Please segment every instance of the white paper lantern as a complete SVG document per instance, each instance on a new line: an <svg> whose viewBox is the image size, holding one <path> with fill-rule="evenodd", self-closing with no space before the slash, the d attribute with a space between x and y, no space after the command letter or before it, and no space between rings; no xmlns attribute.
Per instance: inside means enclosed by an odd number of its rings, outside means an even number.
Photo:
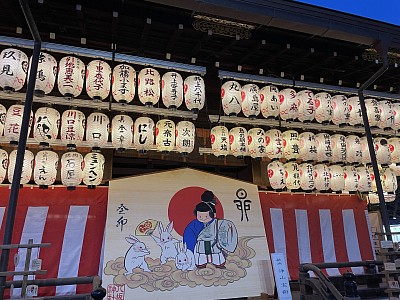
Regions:
<svg viewBox="0 0 400 300"><path fill-rule="evenodd" d="M346 136L346 161L351 164L357 164L362 162L362 148L361 141L359 137L354 135L350 135Z"/></svg>
<svg viewBox="0 0 400 300"><path fill-rule="evenodd" d="M367 170L368 169L371 181L371 191L376 193L377 191L377 187L375 177L374 171L372 166L367 166ZM379 173L381 176L382 168L379 164L378 166ZM382 185L382 181L381 179L381 183Z"/></svg>
<svg viewBox="0 0 400 300"><path fill-rule="evenodd" d="M347 100L349 111L349 117L348 121L350 125L358 127L361 127L363 124L362 114L361 109L360 102L358 97L351 97L347 99Z"/></svg>
<svg viewBox="0 0 400 300"><path fill-rule="evenodd" d="M135 69L131 66L126 64L120 64L115 66L112 74L112 93L113 97L117 102L122 103L128 103L132 101L135 95L136 83L136 73Z"/></svg>
<svg viewBox="0 0 400 300"><path fill-rule="evenodd" d="M248 150L251 157L257 159L261 159L261 158L266 156L266 140L265 131L261 128L253 128L248 131Z"/></svg>
<svg viewBox="0 0 400 300"><path fill-rule="evenodd" d="M287 89L284 89L279 92L280 110L280 115L281 119L288 121L292 121L298 117L298 100L297 95L295 90L290 88L285 88Z"/></svg>
<svg viewBox="0 0 400 300"><path fill-rule="evenodd" d="M39 58L36 78L35 85L35 96L43 96L50 93L53 90L57 73L57 62L55 58L51 55L47 53L41 52ZM32 60L32 56L30 59L29 66L31 66ZM29 76L28 79L29 81Z"/></svg>
<svg viewBox="0 0 400 300"><path fill-rule="evenodd" d="M101 60L93 60L87 65L86 74L86 90L89 97L96 101L101 101L108 97L110 92L111 80L111 69L110 65L106 62Z"/></svg>
<svg viewBox="0 0 400 300"><path fill-rule="evenodd" d="M400 103L394 102L392 103L393 119L393 129L396 131L400 130Z"/></svg>
<svg viewBox="0 0 400 300"><path fill-rule="evenodd" d="M7 110L4 106L0 104L0 136L2 136L4 131L5 123L6 118Z"/></svg>
<svg viewBox="0 0 400 300"><path fill-rule="evenodd" d="M324 92L320 92L315 95L315 117L316 121L323 124L327 124L331 121L333 113L332 103L331 96L329 93Z"/></svg>
<svg viewBox="0 0 400 300"><path fill-rule="evenodd" d="M267 169L267 174L271 188L275 190L283 190L285 187L285 171L284 166L281 162L277 161L273 161L268 164Z"/></svg>
<svg viewBox="0 0 400 300"><path fill-rule="evenodd" d="M388 139L388 147L389 145L391 163L399 164L400 162L400 138L394 137L396 138L392 138Z"/></svg>
<svg viewBox="0 0 400 300"><path fill-rule="evenodd" d="M314 166L314 188L318 191L326 191L330 189L330 174L329 167L328 167L324 164L318 164Z"/></svg>
<svg viewBox="0 0 400 300"><path fill-rule="evenodd" d="M33 168L34 154L29 150L25 150L24 158L23 163L20 184L26 184L30 181L32 174ZM13 150L10 154L9 158L8 173L8 180L11 184L13 179L16 161L17 155L17 150Z"/></svg>
<svg viewBox="0 0 400 300"><path fill-rule="evenodd" d="M332 154L332 162L339 163L344 163L346 160L347 147L346 146L346 137L340 134L336 134L331 136Z"/></svg>
<svg viewBox="0 0 400 300"><path fill-rule="evenodd" d="M240 113L241 109L241 84L235 81L226 81L221 87L221 95L222 107L225 114L229 116L235 116Z"/></svg>
<svg viewBox="0 0 400 300"><path fill-rule="evenodd" d="M161 153L166 154L174 149L175 145L176 136L175 135L175 124L173 121L166 119L161 119L163 120L159 120L156 124L156 146L157 150L163 152Z"/></svg>
<svg viewBox="0 0 400 300"><path fill-rule="evenodd" d="M114 148L120 150L118 151L123 151L128 148L132 145L133 137L133 121L131 117L127 115L117 115L112 119L111 130L112 144Z"/></svg>
<svg viewBox="0 0 400 300"><path fill-rule="evenodd" d="M11 105L6 114L4 129L4 137L12 144L18 144L21 129L23 116L24 106L25 105L21 105L17 104L15 105ZM31 128L33 118L33 114L31 110L30 118L29 122L28 135L29 136Z"/></svg>
<svg viewBox="0 0 400 300"><path fill-rule="evenodd" d="M369 167L362 166L361 167L357 167L358 181L358 186L357 190L362 193L366 193L371 191L372 189L372 180L370 176L370 172L368 168Z"/></svg>
<svg viewBox="0 0 400 300"><path fill-rule="evenodd" d="M154 122L151 118L147 117L140 117L135 120L133 131L134 131L133 138L133 143L135 148L141 153L146 153L146 151L150 150L154 144L154 136L155 126Z"/></svg>
<svg viewBox="0 0 400 300"><path fill-rule="evenodd" d="M378 102L376 99L365 99L365 103L368 119L369 124L371 128L377 128L380 121L381 116L379 107Z"/></svg>
<svg viewBox="0 0 400 300"><path fill-rule="evenodd" d="M241 101L242 110L243 114L247 117L251 118L252 119L257 117L260 113L261 109L260 104L261 104L260 91L258 86L254 84L248 84L243 86L241 91L241 95L242 103Z"/></svg>
<svg viewBox="0 0 400 300"><path fill-rule="evenodd" d="M263 87L260 91L260 109L262 114L264 118L270 118L275 119L279 117L280 106L279 97L279 91L277 87L271 85Z"/></svg>
<svg viewBox="0 0 400 300"><path fill-rule="evenodd" d="M104 156L100 153L96 152L92 152L85 155L84 161L83 176L83 183L89 187L87 188L94 188L102 183L103 176L104 172L105 160Z"/></svg>
<svg viewBox="0 0 400 300"><path fill-rule="evenodd" d="M8 48L3 50L0 54L0 85L5 92L13 91L17 91L21 89L24 85L26 78L28 66L28 58L26 54L22 51L17 49L12 48Z"/></svg>
<svg viewBox="0 0 400 300"><path fill-rule="evenodd" d="M71 110L67 110L62 114L61 123L61 140L63 144L72 149L81 143L83 139L85 131L85 116L82 111L72 109Z"/></svg>
<svg viewBox="0 0 400 300"><path fill-rule="evenodd" d="M59 130L60 122L60 113L55 109L48 107L39 107L35 114L33 129L33 137L40 145L44 146L48 146L50 142L54 142L57 139Z"/></svg>
<svg viewBox="0 0 400 300"><path fill-rule="evenodd" d="M391 193L395 193L398 187L396 175L389 167L383 169L381 174L382 188L384 192Z"/></svg>
<svg viewBox="0 0 400 300"><path fill-rule="evenodd" d="M389 165L389 168L393 171L396 176L400 176L400 166L395 164L396 163L393 163Z"/></svg>
<svg viewBox="0 0 400 300"><path fill-rule="evenodd" d="M69 98L78 97L81 93L83 89L85 74L85 66L83 62L79 58L71 56L66 56L61 59L59 63L58 74L57 82L59 91L63 96Z"/></svg>
<svg viewBox="0 0 400 300"><path fill-rule="evenodd" d="M204 107L205 101L205 85L204 81L202 77L196 75L192 75L187 77L184 81L184 94L185 104L188 109L193 112L196 113Z"/></svg>
<svg viewBox="0 0 400 300"><path fill-rule="evenodd" d="M266 153L268 157L272 160L275 160L283 157L283 142L282 135L281 131L280 131L276 129L271 129L266 132Z"/></svg>
<svg viewBox="0 0 400 300"><path fill-rule="evenodd" d="M241 127L233 127L229 132L230 153L236 157L241 158L245 156L249 155L248 148L248 136L247 131L245 128Z"/></svg>
<svg viewBox="0 0 400 300"><path fill-rule="evenodd" d="M343 169L345 185L344 190L349 191L347 192L353 193L357 191L358 187L358 177L357 168L353 166L344 166Z"/></svg>
<svg viewBox="0 0 400 300"><path fill-rule="evenodd" d="M302 122L308 123L308 122L312 121L315 117L315 98L314 93L308 90L303 90L297 93L297 97L299 102L298 109L298 119Z"/></svg>
<svg viewBox="0 0 400 300"><path fill-rule="evenodd" d="M349 109L348 104L347 97L343 95L336 95L331 98L332 102L332 123L336 125L342 126L347 124L348 123L349 115Z"/></svg>
<svg viewBox="0 0 400 300"><path fill-rule="evenodd" d="M6 176L8 164L8 153L4 150L0 148L0 184L3 183Z"/></svg>
<svg viewBox="0 0 400 300"><path fill-rule="evenodd" d="M218 157L222 158L230 153L229 134L229 130L224 126L216 126L211 129L210 134L210 138L212 149L213 154Z"/></svg>
<svg viewBox="0 0 400 300"><path fill-rule="evenodd" d="M295 160L299 157L299 133L296 131L292 130L288 130L282 133L283 145L283 154L284 158L290 161Z"/></svg>
<svg viewBox="0 0 400 300"><path fill-rule="evenodd" d="M375 138L374 137L374 142L375 152L378 165L379 164L386 165L390 164L390 151L388 141L386 138L379 137Z"/></svg>
<svg viewBox="0 0 400 300"><path fill-rule="evenodd" d="M167 108L172 109L177 109L182 105L183 101L183 80L180 74L176 72L166 72L162 77L161 85L162 87L162 99L163 103Z"/></svg>
<svg viewBox="0 0 400 300"><path fill-rule="evenodd" d="M300 172L298 164L294 162L289 162L285 164L284 163L285 175L285 185L287 189L292 191L300 189Z"/></svg>
<svg viewBox="0 0 400 300"><path fill-rule="evenodd" d="M368 145L367 139L365 136L360 138L361 149L362 155L361 159L361 163L366 164L370 164L371 162L370 153Z"/></svg>
<svg viewBox="0 0 400 300"><path fill-rule="evenodd" d="M316 157L317 161L322 162L327 162L331 161L332 157L332 149L331 138L329 134L325 133L319 133L315 135L317 153Z"/></svg>
<svg viewBox="0 0 400 300"><path fill-rule="evenodd" d="M76 152L67 152L62 155L61 162L61 180L63 185L67 187L68 190L74 190L77 186L81 184L83 177L83 161L84 163L83 157L80 153Z"/></svg>
<svg viewBox="0 0 400 300"><path fill-rule="evenodd" d="M392 109L392 105L391 101L383 100L378 102L379 109L380 113L380 119L378 123L378 127L382 129L392 129L394 122L394 112Z"/></svg>
<svg viewBox="0 0 400 300"><path fill-rule="evenodd" d="M35 157L34 172L33 171L35 184L39 185L40 188L46 188L54 183L56 179L58 166L58 162L59 158L57 153L52 151L47 150L43 150L38 152Z"/></svg>
<svg viewBox="0 0 400 300"><path fill-rule="evenodd" d="M308 163L303 163L299 165L300 185L301 189L305 191L310 191L314 189L314 169L312 164Z"/></svg>
<svg viewBox="0 0 400 300"><path fill-rule="evenodd" d="M188 121L181 121L177 123L176 128L176 148L178 152L184 154L182 155L186 155L192 152L193 152L195 144L195 130L196 132L195 126L192 122Z"/></svg>
<svg viewBox="0 0 400 300"><path fill-rule="evenodd" d="M108 140L110 122L108 116L102 113L98 112L94 112L89 115L87 119L86 134L86 140L92 148L97 150L107 144Z"/></svg>
<svg viewBox="0 0 400 300"><path fill-rule="evenodd" d="M329 165L330 177L330 187L332 191L337 192L341 192L344 190L345 186L344 172L342 166L336 165L331 165L330 167Z"/></svg>
<svg viewBox="0 0 400 300"><path fill-rule="evenodd" d="M299 135L299 156L298 158L305 162L313 161L316 160L316 155L317 153L315 136L313 133L309 132L304 132Z"/></svg>
<svg viewBox="0 0 400 300"><path fill-rule="evenodd" d="M138 77L138 94L140 102L148 106L152 106L158 103L160 96L160 75L158 71L152 68L144 68L139 72Z"/></svg>

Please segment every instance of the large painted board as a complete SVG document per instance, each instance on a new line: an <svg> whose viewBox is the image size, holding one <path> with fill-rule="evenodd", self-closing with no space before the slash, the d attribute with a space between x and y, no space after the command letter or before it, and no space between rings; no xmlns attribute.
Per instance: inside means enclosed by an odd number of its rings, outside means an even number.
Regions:
<svg viewBox="0 0 400 300"><path fill-rule="evenodd" d="M110 182L104 253L103 284L107 289L107 299L217 299L258 296L262 293L274 294L274 284L269 253L264 229L259 197L256 185L203 172L185 168L176 170L115 180Z"/></svg>

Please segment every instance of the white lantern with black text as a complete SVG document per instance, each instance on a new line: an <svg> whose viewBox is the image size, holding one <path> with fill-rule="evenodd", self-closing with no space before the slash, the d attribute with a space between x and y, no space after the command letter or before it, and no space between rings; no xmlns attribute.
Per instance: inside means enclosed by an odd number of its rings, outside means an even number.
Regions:
<svg viewBox="0 0 400 300"><path fill-rule="evenodd" d="M240 113L241 109L241 84L235 81L226 81L221 87L221 95L222 107L225 114L229 116L235 116Z"/></svg>
<svg viewBox="0 0 400 300"><path fill-rule="evenodd" d="M7 110L1 103L0 105L0 136L2 136L4 131L5 123L6 118Z"/></svg>
<svg viewBox="0 0 400 300"><path fill-rule="evenodd" d="M371 192L377 192L377 187L375 177L374 171L372 165L368 166L367 167L368 171L369 171L371 182ZM382 170L382 168L379 164L378 166L379 174L381 175ZM382 180L381 180L381 184L382 184ZM380 175L380 179L381 177Z"/></svg>
<svg viewBox="0 0 400 300"><path fill-rule="evenodd" d="M365 99L366 113L367 111L368 121L371 128L377 128L380 121L381 116L378 104L378 101L375 99Z"/></svg>
<svg viewBox="0 0 400 300"><path fill-rule="evenodd" d="M110 65L106 62L101 60L93 60L87 65L86 76L86 90L89 97L96 101L101 101L107 98L110 92L111 82L111 69Z"/></svg>
<svg viewBox="0 0 400 300"><path fill-rule="evenodd" d="M368 165L371 164L371 160L370 153L368 145L367 139L365 136L360 138L361 149L362 155L361 159L361 163L364 164Z"/></svg>
<svg viewBox="0 0 400 300"><path fill-rule="evenodd" d="M297 93L298 103L299 101L298 110L298 117L299 121L306 123L310 122L311 121L315 118L315 98L314 93L308 90L303 90Z"/></svg>
<svg viewBox="0 0 400 300"><path fill-rule="evenodd" d="M282 133L283 147L283 154L284 158L290 161L295 160L299 157L299 133L296 131L292 130L288 130Z"/></svg>
<svg viewBox="0 0 400 300"><path fill-rule="evenodd" d="M399 164L400 162L400 138L395 137L393 138L388 139L388 144L390 152L391 163Z"/></svg>
<svg viewBox="0 0 400 300"><path fill-rule="evenodd" d="M35 184L39 185L40 188L46 188L54 183L56 179L58 166L58 162L59 158L57 153L52 151L47 150L43 150L38 152L35 157L34 172L33 171Z"/></svg>
<svg viewBox="0 0 400 300"><path fill-rule="evenodd" d="M3 183L6 176L8 164L8 153L4 150L0 148L0 184Z"/></svg>
<svg viewBox="0 0 400 300"><path fill-rule="evenodd" d="M152 68L144 68L139 72L138 77L138 94L140 102L148 106L152 106L158 103L160 96L160 75L158 71Z"/></svg>
<svg viewBox="0 0 400 300"><path fill-rule="evenodd" d="M379 137L375 138L374 137L374 142L375 152L378 165L379 164L386 165L390 164L390 151L388 141L386 138Z"/></svg>
<svg viewBox="0 0 400 300"><path fill-rule="evenodd" d="M156 147L158 151L160 151L164 154L166 154L174 149L175 145L176 136L175 135L175 123L172 121L168 119L161 119L163 120L159 120L156 124Z"/></svg>
<svg viewBox="0 0 400 300"><path fill-rule="evenodd" d="M60 93L65 97L69 98L78 97L81 93L83 89L85 74L85 66L83 62L79 58L71 56L66 56L61 59L59 63L58 74L57 82Z"/></svg>
<svg viewBox="0 0 400 300"><path fill-rule="evenodd" d="M353 166L344 166L343 169L345 185L344 190L349 191L347 192L353 193L357 191L358 187L358 177L357 168Z"/></svg>
<svg viewBox="0 0 400 300"><path fill-rule="evenodd" d="M15 145L18 144L21 129L24 107L24 105L17 104L9 107L6 114L4 129L4 136L10 143ZM28 137L29 136L33 118L33 114L31 110L29 125L28 133Z"/></svg>
<svg viewBox="0 0 400 300"><path fill-rule="evenodd" d="M86 132L86 141L94 150L98 150L102 147L107 144L108 140L109 132L109 120L108 116L102 113L98 112L94 112L89 115L87 119Z"/></svg>
<svg viewBox="0 0 400 300"><path fill-rule="evenodd" d="M245 116L249 118L255 118L259 115L261 110L260 105L261 104L260 91L258 86L254 84L247 84L242 87L241 94L241 101L242 111Z"/></svg>
<svg viewBox="0 0 400 300"><path fill-rule="evenodd" d="M84 163L83 157L80 153L76 152L67 152L62 155L61 160L61 180L63 185L67 187L68 190L74 190L77 186L81 184L83 177L83 161Z"/></svg>
<svg viewBox="0 0 400 300"><path fill-rule="evenodd" d="M176 124L176 148L178 152L184 154L182 155L186 155L190 153L194 150L195 142L195 126L192 122L188 121L181 121Z"/></svg>
<svg viewBox="0 0 400 300"><path fill-rule="evenodd" d="M197 113L204 107L205 101L205 84L203 78L197 75L193 75L187 77L184 81L184 94L185 104L188 109L193 112Z"/></svg>
<svg viewBox="0 0 400 300"><path fill-rule="evenodd" d="M62 114L61 123L61 142L69 148L73 149L82 142L84 136L85 130L85 116L82 111L72 109L71 110L67 110Z"/></svg>
<svg viewBox="0 0 400 300"><path fill-rule="evenodd" d="M368 168L369 167L362 166L361 167L357 167L358 181L358 186L357 190L362 193L367 193L371 191L372 189L372 181L370 176L370 172Z"/></svg>
<svg viewBox="0 0 400 300"><path fill-rule="evenodd" d="M279 92L280 110L280 115L281 119L288 121L292 121L298 117L298 100L297 95L295 90L290 88L285 88L287 89L284 89Z"/></svg>
<svg viewBox="0 0 400 300"><path fill-rule="evenodd" d="M392 109L392 102L391 102L387 100L383 100L378 102L379 109L380 113L380 119L378 123L378 127L382 129L392 129L394 122L394 112Z"/></svg>
<svg viewBox="0 0 400 300"><path fill-rule="evenodd" d="M34 154L29 150L25 150L25 152L23 162L22 171L20 180L20 184L27 184L30 180L32 175L34 158ZM17 150L13 150L10 154L9 156L8 175L8 180L11 184L13 179L16 161L17 155Z"/></svg>
<svg viewBox="0 0 400 300"><path fill-rule="evenodd" d="M57 62L55 58L51 55L47 53L41 52L39 58L36 78L35 85L35 96L43 96L50 93L53 90L57 73ZM31 66L32 60L31 56L29 66ZM29 76L28 79L29 81Z"/></svg>
<svg viewBox="0 0 400 300"><path fill-rule="evenodd" d="M325 133L319 133L315 135L317 153L316 157L317 161L322 162L327 162L331 161L332 157L332 149L331 138L329 134Z"/></svg>
<svg viewBox="0 0 400 300"><path fill-rule="evenodd" d="M26 54L22 51L17 49L12 48L8 48L3 50L0 54L0 86L5 92L16 91L20 90L24 85L26 78L28 66L28 58Z"/></svg>
<svg viewBox="0 0 400 300"><path fill-rule="evenodd" d="M339 163L344 163L346 160L346 154L347 150L346 143L346 137L343 135L339 134L335 134L331 136L332 154L332 162Z"/></svg>
<svg viewBox="0 0 400 300"><path fill-rule="evenodd" d="M283 157L283 144L282 135L281 131L280 131L276 129L271 129L266 132L266 155L272 160L274 160L279 159Z"/></svg>
<svg viewBox="0 0 400 300"><path fill-rule="evenodd" d="M224 157L230 153L229 134L229 130L224 126L216 126L211 129L210 134L210 139L211 143L212 151L214 155L220 158Z"/></svg>
<svg viewBox="0 0 400 300"><path fill-rule="evenodd" d="M314 188L318 191L326 191L330 189L330 176L329 167L328 167L324 164L318 164L314 166Z"/></svg>
<svg viewBox="0 0 400 300"><path fill-rule="evenodd" d="M146 151L150 150L154 144L154 134L155 126L154 122L151 118L147 117L140 117L135 120L134 126L133 143L135 148L141 153L146 153Z"/></svg>
<svg viewBox="0 0 400 300"><path fill-rule="evenodd" d="M261 159L261 158L266 156L266 140L265 131L261 128L251 128L248 132L248 150L251 157L257 159Z"/></svg>
<svg viewBox="0 0 400 300"><path fill-rule="evenodd" d="M128 103L132 101L135 95L136 83L136 73L135 69L131 66L126 64L120 64L115 66L112 74L112 95L115 100L120 103Z"/></svg>
<svg viewBox="0 0 400 300"><path fill-rule="evenodd" d="M83 183L90 189L95 187L101 184L103 177L104 172L105 160L104 156L100 153L96 152L92 152L85 155L84 161L83 176Z"/></svg>
<svg viewBox="0 0 400 300"><path fill-rule="evenodd" d="M398 187L396 175L388 166L381 171L381 175L382 187L383 191L389 193L395 193Z"/></svg>
<svg viewBox="0 0 400 300"><path fill-rule="evenodd" d="M347 99L348 106L349 110L349 116L348 123L352 126L362 127L360 126L364 124L363 123L361 108L359 98L359 97L354 96L356 97L351 97Z"/></svg>
<svg viewBox="0 0 400 300"><path fill-rule="evenodd" d="M172 109L176 109L180 107L183 102L183 80L180 74L176 72L166 72L162 77L161 85L162 89L162 99L163 103L167 108Z"/></svg>
<svg viewBox="0 0 400 300"><path fill-rule="evenodd" d="M298 158L305 162L313 161L316 160L317 151L316 144L315 136L313 133L309 132L302 132L299 136L299 156Z"/></svg>
<svg viewBox="0 0 400 300"><path fill-rule="evenodd" d="M314 169L312 164L308 163L303 163L299 165L300 185L301 189L305 191L310 191L314 189Z"/></svg>
<svg viewBox="0 0 400 300"><path fill-rule="evenodd" d="M284 163L285 175L285 185L287 189L292 191L300 189L300 173L298 164L295 162L289 162L285 164Z"/></svg>
<svg viewBox="0 0 400 300"><path fill-rule="evenodd" d="M333 113L332 103L331 96L329 93L324 92L320 92L315 95L315 118L318 123L327 124L331 121Z"/></svg>
<svg viewBox="0 0 400 300"><path fill-rule="evenodd" d="M42 146L48 146L50 142L54 142L57 139L59 130L60 122L60 113L56 110L52 108L48 107L41 107L36 110L35 117L34 116L33 135L34 139Z"/></svg>
<svg viewBox="0 0 400 300"><path fill-rule="evenodd" d="M281 162L277 161L273 161L268 164L267 169L267 174L270 185L272 189L277 190L283 190L285 187L285 170L284 166Z"/></svg>
<svg viewBox="0 0 400 300"><path fill-rule="evenodd" d="M119 151L124 151L132 145L133 137L133 121L131 117L127 115L117 115L112 119L111 130L111 138L113 147Z"/></svg>
<svg viewBox="0 0 400 300"><path fill-rule="evenodd" d="M263 87L260 91L260 109L262 114L264 118L270 118L275 119L279 117L280 106L279 97L279 91L277 87L275 86L270 85Z"/></svg>
<svg viewBox="0 0 400 300"><path fill-rule="evenodd" d="M346 161L351 164L357 164L362 162L362 150L361 139L357 136L353 135L350 135L346 136Z"/></svg>
<svg viewBox="0 0 400 300"><path fill-rule="evenodd" d="M341 192L343 191L345 187L345 183L344 172L342 166L336 165L331 165L330 167L329 165L330 177L330 187L332 191L337 192Z"/></svg>
<svg viewBox="0 0 400 300"><path fill-rule="evenodd" d="M396 131L400 130L400 103L394 102L392 103L393 119L393 129Z"/></svg>
<svg viewBox="0 0 400 300"><path fill-rule="evenodd" d="M247 131L245 128L241 127L233 127L229 132L230 153L236 157L241 158L245 156L249 155L248 150L248 136Z"/></svg>
<svg viewBox="0 0 400 300"><path fill-rule="evenodd" d="M347 124L348 123L349 115L349 109L347 99L347 97L343 95L336 95L331 98L332 104L332 123L336 125L342 126Z"/></svg>

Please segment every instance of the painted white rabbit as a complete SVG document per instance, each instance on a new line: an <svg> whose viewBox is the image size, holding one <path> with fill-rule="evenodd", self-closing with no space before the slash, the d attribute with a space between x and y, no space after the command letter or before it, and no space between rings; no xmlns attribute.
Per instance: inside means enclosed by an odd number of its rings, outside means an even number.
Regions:
<svg viewBox="0 0 400 300"><path fill-rule="evenodd" d="M183 271L187 271L194 270L195 268L195 259L194 255L191 250L187 249L186 243L184 243L182 248L180 247L180 243L177 247L178 253L175 259L176 268Z"/></svg>
<svg viewBox="0 0 400 300"><path fill-rule="evenodd" d="M130 237L125 237L126 241L132 245L128 250L126 253L124 263L125 268L127 271L124 275L130 274L134 268L140 268L144 270L145 271L151 272L146 261L145 260L145 256L150 254L144 243L139 241L135 236L131 235L128 236Z"/></svg>
<svg viewBox="0 0 400 300"><path fill-rule="evenodd" d="M171 222L166 226L165 231L162 222L159 222L158 229L159 227L160 238L156 236L152 235L151 236L160 247L161 249L161 254L160 258L161 264L165 264L168 258L169 259L170 258L175 259L175 258L177 254L177 250L174 244L179 242L178 240L172 237L171 233L173 229L173 222Z"/></svg>

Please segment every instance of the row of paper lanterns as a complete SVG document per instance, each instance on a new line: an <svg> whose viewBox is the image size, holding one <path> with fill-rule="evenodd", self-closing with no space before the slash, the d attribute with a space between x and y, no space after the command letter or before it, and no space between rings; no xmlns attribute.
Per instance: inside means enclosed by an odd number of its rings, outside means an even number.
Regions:
<svg viewBox="0 0 400 300"><path fill-rule="evenodd" d="M334 192L340 192L344 191L365 193L376 192L376 187L375 178L372 167L362 166L357 167L353 166L347 166L318 164L314 165L307 163L298 164L295 162L288 162L284 164L279 161L273 161L267 165L267 174L270 185L275 190L282 190L285 188L289 190L318 191L326 191L330 190ZM380 174L383 191L389 193L394 193L397 189L397 180L395 172L388 167L385 167L380 169Z"/></svg>
<svg viewBox="0 0 400 300"><path fill-rule="evenodd" d="M284 158L290 161L300 159L305 162L312 161L340 163L346 162L352 164L367 164L371 162L369 150L366 137L359 137L355 135L351 135L345 136L341 134L337 134L331 135L327 133L321 133L315 134L311 132L304 132L300 133L294 130L289 130L282 132L277 129L271 129L265 132L262 128L253 128L248 131L243 127L235 127L230 130L224 126L220 125L212 128L210 132L210 136L212 151L215 156L222 157L228 155L233 155L240 158L244 156L250 156L253 158L260 158L267 157L273 160ZM400 138L395 137L387 139L382 137L377 137L373 139L376 157L379 164L400 163Z"/></svg>
<svg viewBox="0 0 400 300"><path fill-rule="evenodd" d="M129 148L133 145L138 151L146 151L152 149L155 141L157 151L169 152L175 150L181 153L186 154L193 152L195 144L195 125L189 121L181 121L176 124L172 121L168 119L159 120L156 124L150 117L138 117L134 123L130 116L126 115L116 115L111 122L111 140L114 148L122 150ZM33 137L41 146L47 146L56 140L59 134L59 127L61 127L60 134L61 140L63 144L72 149L80 145L83 140L86 130L86 140L89 145L96 150L103 147L107 144L109 137L110 120L106 114L99 112L93 112L86 118L83 112L75 109L65 110L60 119L60 114L56 109L49 107L39 107L34 116L31 111L31 119L33 119ZM15 144L19 139L24 107L19 104L12 105L8 110L0 103L0 118L4 123L0 122L0 134L4 133L4 137L10 142Z"/></svg>
<svg viewBox="0 0 400 300"><path fill-rule="evenodd" d="M148 106L152 106L158 103L161 95L163 103L166 107L175 109L181 106L184 101L187 108L196 113L205 106L205 86L203 78L198 75L191 75L183 79L179 73L173 71L167 72L161 77L159 72L153 68L144 68L138 73L136 81L136 70L128 64L119 64L112 69L107 62L100 60L93 60L86 66L79 58L71 56L63 57L58 64L54 56L41 51L38 66L35 87L35 91L37 95L49 94L53 89L57 80L58 91L66 98L79 97L83 89L86 76L86 92L90 98L99 101L106 99L111 91L113 97L117 102L128 103L134 99L137 85L137 92L140 102ZM24 86L28 69L28 58L26 54L18 49L9 48L2 51L0 55L0 86L6 91L18 91Z"/></svg>
<svg viewBox="0 0 400 300"><path fill-rule="evenodd" d="M102 182L104 172L105 158L101 153L93 152L86 154L84 158L79 152L65 152L61 158L61 180L63 185L71 189L81 184L82 182L90 188L97 186ZM48 150L39 151L36 156L29 150L25 150L22 170L20 184L28 184L33 175L34 182L42 188L46 188L54 184L57 176L59 161L59 157L56 152ZM7 176L7 180L12 183L17 154L17 150L13 150L10 155L4 150L0 148L0 183L3 183Z"/></svg>
<svg viewBox="0 0 400 300"><path fill-rule="evenodd" d="M331 122L337 125L343 125L348 124L353 126L362 125L363 123L359 98L356 96L347 98L345 95L338 95L332 96L326 92L322 92L315 94L309 90L304 90L297 92L291 88L287 88L279 91L277 87L270 85L260 88L254 84L248 84L241 86L237 81L226 81L221 88L221 95L222 107L225 114L231 116L235 116L241 112L247 117L255 118L261 113L264 118L280 118L284 120L291 121L297 119L302 122L310 122L315 120L320 123L326 123ZM400 129L400 103L393 103L386 100L366 99L365 101L369 123L371 127Z"/></svg>

